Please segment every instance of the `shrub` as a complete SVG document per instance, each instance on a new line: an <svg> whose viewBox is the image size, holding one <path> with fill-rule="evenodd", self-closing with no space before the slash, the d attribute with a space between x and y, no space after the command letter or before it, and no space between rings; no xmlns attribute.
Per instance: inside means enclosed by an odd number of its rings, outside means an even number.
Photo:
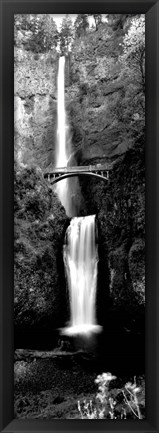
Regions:
<svg viewBox="0 0 159 433"><path fill-rule="evenodd" d="M126 419L129 412L136 418L141 419L143 418L141 412L137 395L140 392L141 388L137 386L136 382L136 378L134 378L134 383L129 382L124 385L123 389L116 389L116 396L111 388L111 391L109 388L110 382L116 379L116 376L114 376L110 373L103 373L97 376L94 383L98 384L98 391L93 402L93 400L88 401L84 400L82 404L78 400L78 410L80 413L81 419L103 419L107 418L112 419Z"/></svg>

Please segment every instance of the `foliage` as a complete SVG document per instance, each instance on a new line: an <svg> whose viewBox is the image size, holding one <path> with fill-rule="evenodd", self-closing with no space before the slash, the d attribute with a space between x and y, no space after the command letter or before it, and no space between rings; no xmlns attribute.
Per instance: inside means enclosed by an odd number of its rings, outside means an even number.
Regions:
<svg viewBox="0 0 159 433"><path fill-rule="evenodd" d="M76 19L74 23L75 31L75 35L77 38L81 37L81 36L86 34L86 31L89 26L88 17L88 15L86 14L78 14Z"/></svg>
<svg viewBox="0 0 159 433"><path fill-rule="evenodd" d="M123 54L121 55L119 59L126 70L128 67L128 72L131 72L131 76L135 75L136 79L145 92L145 17L141 15L142 16L133 19L127 33L124 37L122 46L123 50Z"/></svg>
<svg viewBox="0 0 159 433"><path fill-rule="evenodd" d="M108 21L109 26L111 26L114 32L115 31L119 29L123 29L124 26L126 22L129 17L129 14L107 14L106 17Z"/></svg>
<svg viewBox="0 0 159 433"><path fill-rule="evenodd" d="M136 380L136 376L134 379L134 383L129 382L121 389L116 389L116 395L113 394L112 390L109 389L110 382L115 380L117 376L114 376L110 373L103 373L97 376L94 383L98 384L98 392L95 397L94 403L92 400L88 401L84 400L82 405L78 400L78 410L82 419L103 419L107 418L112 419L127 419L127 417L134 417L140 419L144 418L141 413L140 406L137 394L141 391L141 387L137 386ZM118 396L120 396L121 403L119 408L118 400Z"/></svg>
<svg viewBox="0 0 159 433"><path fill-rule="evenodd" d="M57 46L57 42L59 37L55 21L53 19L52 15L48 14L24 14L26 15L20 14L22 15L15 15L15 44L18 46L22 44L26 50L31 50L32 52L39 53L46 52Z"/></svg>
<svg viewBox="0 0 159 433"><path fill-rule="evenodd" d="M109 106L109 114L113 124L112 132L116 131L126 140L133 142L143 131L145 124L145 49L145 23L144 18L141 16L137 18L133 18L127 34L124 36L123 41L120 45L122 47L123 53L118 57L120 66L118 80L119 91L116 95L112 96Z"/></svg>
<svg viewBox="0 0 159 433"><path fill-rule="evenodd" d="M73 36L73 24L71 19L69 15L68 14L63 18L59 35L60 46L60 50L61 54L65 54L65 52L68 52L69 48L70 48Z"/></svg>
<svg viewBox="0 0 159 433"><path fill-rule="evenodd" d="M118 78L116 82L116 87L118 83L119 90L117 94L112 95L109 105L109 114L113 126L112 131L113 135L116 132L121 135L124 140L129 140L131 144L143 131L145 123L145 69L144 65L145 59L145 23L144 18L141 16L132 19L128 32L123 38L123 42L119 44L122 47L123 53L118 56L119 64L119 71ZM111 76L113 70L110 70L109 75Z"/></svg>
<svg viewBox="0 0 159 433"><path fill-rule="evenodd" d="M97 31L99 26L102 22L102 14L93 14L94 20L95 20L96 30Z"/></svg>
<svg viewBox="0 0 159 433"><path fill-rule="evenodd" d="M96 32L98 30L99 26L102 22L102 14L89 14L87 15L92 17L93 16L95 23Z"/></svg>
<svg viewBox="0 0 159 433"><path fill-rule="evenodd" d="M115 96L111 98L109 109L109 115L112 120L112 128L110 128L110 131L115 134L120 134L123 142L129 140L130 146L137 138L143 131L145 124L145 98L141 88L138 88L135 82L137 77L133 77L131 81L130 75L124 74L122 70L120 77L120 84L121 88Z"/></svg>
<svg viewBox="0 0 159 433"><path fill-rule="evenodd" d="M21 46L25 38L24 35L24 31L28 36L28 31L32 31L31 15L23 14L15 14L14 17L14 42L17 47Z"/></svg>
<svg viewBox="0 0 159 433"><path fill-rule="evenodd" d="M34 17L38 16L36 15L34 16L30 14L15 14L14 19L15 28L18 30L32 30L33 23Z"/></svg>

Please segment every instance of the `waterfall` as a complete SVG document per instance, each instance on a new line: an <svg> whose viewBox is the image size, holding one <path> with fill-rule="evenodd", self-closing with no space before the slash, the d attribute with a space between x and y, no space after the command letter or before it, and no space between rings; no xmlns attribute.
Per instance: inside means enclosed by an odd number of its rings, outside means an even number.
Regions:
<svg viewBox="0 0 159 433"><path fill-rule="evenodd" d="M67 167L67 162L69 155L69 149L66 149L66 144L67 133L68 127L66 119L65 104L65 56L59 57L58 77L57 82L57 136L56 159L56 167ZM70 215L69 194L69 184L68 179L65 179L56 184L56 191L58 195L60 200L66 211L67 215L72 216Z"/></svg>
<svg viewBox="0 0 159 433"><path fill-rule="evenodd" d="M100 328L96 321L96 297L97 271L98 255L95 234L96 228L95 219L95 215L91 215L86 217L77 217L80 206L80 189L77 177L70 179L64 179L56 184L56 191L62 204L64 207L68 216L73 217L66 232L63 250L66 278L68 286L70 305L70 325L61 332L67 335L89 333L93 331L98 332ZM65 108L65 56L59 58L59 62L57 88L58 97L57 110L57 136L56 159L56 167L66 167L71 151L71 142Z"/></svg>
<svg viewBox="0 0 159 433"><path fill-rule="evenodd" d="M72 219L66 232L64 246L64 261L69 293L70 305L70 325L63 330L63 334L70 335L94 332L99 332L100 328L96 321L96 296L97 274L98 253L96 244L95 223L95 215L91 215L86 217L76 217Z"/></svg>
<svg viewBox="0 0 159 433"><path fill-rule="evenodd" d="M57 83L57 132L56 155L56 167L67 167L69 164L69 158L71 154L71 137L70 130L65 108L65 56L61 56L63 57L59 57L59 61ZM81 196L79 183L77 177L72 178L74 179L67 178L59 182L56 186L56 191L61 202L65 209L67 216L72 217L78 215L81 203ZM74 162L75 166L76 164L75 160Z"/></svg>

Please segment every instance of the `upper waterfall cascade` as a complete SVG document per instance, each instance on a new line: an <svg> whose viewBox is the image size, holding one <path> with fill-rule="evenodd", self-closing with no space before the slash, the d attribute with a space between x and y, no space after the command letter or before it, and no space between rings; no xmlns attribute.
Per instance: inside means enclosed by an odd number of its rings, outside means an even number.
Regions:
<svg viewBox="0 0 159 433"><path fill-rule="evenodd" d="M59 57L58 77L57 82L57 134L56 157L56 168L63 167L67 167L69 164L69 159L72 151L71 146L71 135L65 107L65 56ZM74 179L74 180L66 178L64 179L56 185L56 191L61 202L65 209L67 215L70 217L76 216L80 207L80 189L78 179Z"/></svg>
<svg viewBox="0 0 159 433"><path fill-rule="evenodd" d="M66 149L66 135L67 125L66 121L65 102L65 57L63 56L59 58L58 78L57 81L57 136L56 159L56 167L67 167L67 161L69 157L68 153ZM56 186L56 190L60 200L65 209L67 214L69 215L69 208L68 193L69 195L68 186L68 179L65 179Z"/></svg>

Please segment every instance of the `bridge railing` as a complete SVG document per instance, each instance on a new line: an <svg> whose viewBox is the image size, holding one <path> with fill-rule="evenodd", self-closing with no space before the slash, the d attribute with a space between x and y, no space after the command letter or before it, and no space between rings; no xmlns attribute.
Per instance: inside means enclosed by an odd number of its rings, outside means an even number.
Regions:
<svg viewBox="0 0 159 433"><path fill-rule="evenodd" d="M109 164L96 164L98 165L81 166L63 167L61 167L55 168L49 171L44 173L44 178L46 178L50 175L53 176L65 174L70 173L85 172L100 173L109 172L112 168L113 167Z"/></svg>

